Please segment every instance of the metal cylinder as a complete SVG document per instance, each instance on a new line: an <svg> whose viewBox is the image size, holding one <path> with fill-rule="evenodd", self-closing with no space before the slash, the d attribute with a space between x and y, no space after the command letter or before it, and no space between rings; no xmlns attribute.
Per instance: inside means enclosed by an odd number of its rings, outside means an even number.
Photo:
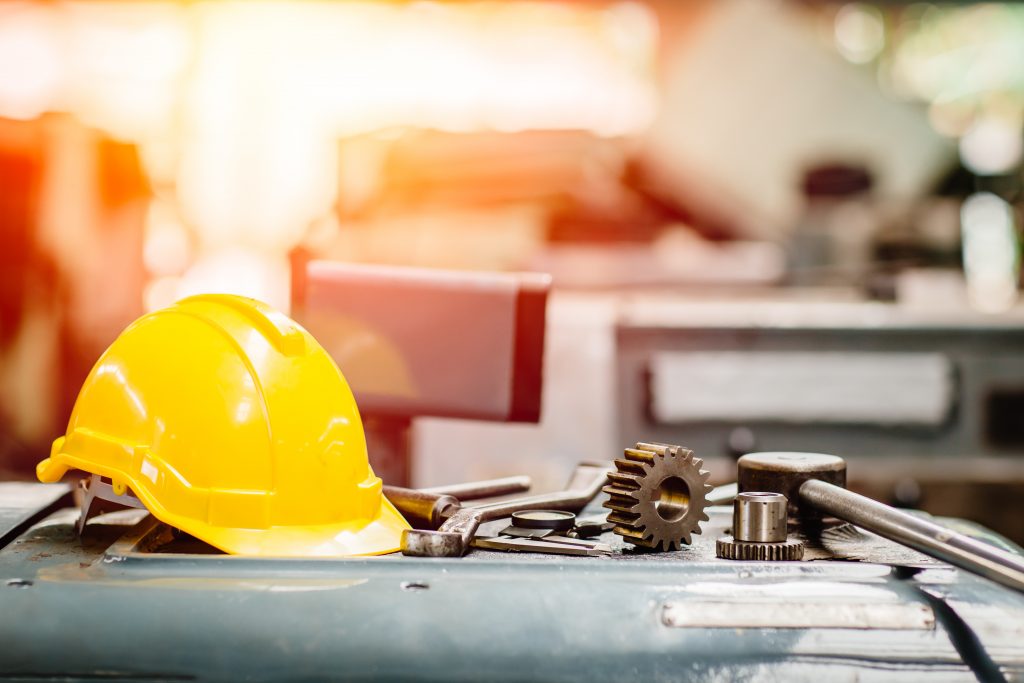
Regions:
<svg viewBox="0 0 1024 683"><path fill-rule="evenodd" d="M733 521L733 538L738 541L761 543L775 543L784 542L787 538L787 498L781 494L772 492L744 492L738 494L734 502Z"/></svg>
<svg viewBox="0 0 1024 683"><path fill-rule="evenodd" d="M812 522L821 518L820 512L810 506L802 505L797 492L801 484L810 479L822 480L842 487L846 487L846 462L838 456L816 453L790 452L764 452L745 455L738 460L738 483L740 492L753 491L778 492L788 499L789 515L802 522Z"/></svg>
<svg viewBox="0 0 1024 683"><path fill-rule="evenodd" d="M810 480L803 483L799 489L799 495L803 502L831 515L866 529L895 542L903 544L930 556L1020 591L1024 591L1024 559L925 519L911 515L881 503L826 482Z"/></svg>
<svg viewBox="0 0 1024 683"><path fill-rule="evenodd" d="M521 475L489 480L417 489L424 493L453 496L463 502L526 492L531 488L532 482L529 476Z"/></svg>
<svg viewBox="0 0 1024 683"><path fill-rule="evenodd" d="M460 502L452 496L426 493L418 490L392 486L383 486L383 492L386 497L402 514L412 525L434 529L438 528L451 514L460 507Z"/></svg>

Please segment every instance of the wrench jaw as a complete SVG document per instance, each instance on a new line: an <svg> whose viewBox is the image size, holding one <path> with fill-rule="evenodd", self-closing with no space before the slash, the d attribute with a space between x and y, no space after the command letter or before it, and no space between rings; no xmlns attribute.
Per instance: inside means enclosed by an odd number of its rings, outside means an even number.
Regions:
<svg viewBox="0 0 1024 683"><path fill-rule="evenodd" d="M464 555L468 547L460 533L412 529L403 531L401 542L401 551L403 555L418 557L460 557Z"/></svg>
<svg viewBox="0 0 1024 683"><path fill-rule="evenodd" d="M404 555L422 557L460 557L466 554L484 516L481 511L468 508L460 508L453 513L441 526L437 531L412 529L404 530L401 541L401 550Z"/></svg>
<svg viewBox="0 0 1024 683"><path fill-rule="evenodd" d="M576 512L582 509L600 492L610 467L594 463L582 463L576 469L567 491L489 503L475 507L459 507L454 504L444 506L443 512L438 510L436 493L424 496L423 492L393 488L385 494L403 512L408 510L422 519L433 519L435 515L447 518L436 531L415 529L402 532L401 551L403 555L422 557L460 557L466 554L481 523L509 516L514 512L543 509L552 509ZM425 502L432 511L430 515L422 514Z"/></svg>

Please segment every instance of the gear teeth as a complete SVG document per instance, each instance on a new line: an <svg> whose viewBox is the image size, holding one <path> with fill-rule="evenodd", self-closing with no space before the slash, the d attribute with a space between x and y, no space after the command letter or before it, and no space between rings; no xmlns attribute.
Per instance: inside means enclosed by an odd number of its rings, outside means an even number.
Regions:
<svg viewBox="0 0 1024 683"><path fill-rule="evenodd" d="M636 489L621 488L621 487L614 485L609 485L602 488L603 492L608 494L613 497L624 498L635 500L637 497L637 493Z"/></svg>
<svg viewBox="0 0 1024 683"><path fill-rule="evenodd" d="M645 475L647 470L643 461L616 459L614 462L619 471L626 472L642 476Z"/></svg>
<svg viewBox="0 0 1024 683"><path fill-rule="evenodd" d="M635 540L630 540L629 542L638 547L650 550L656 550L660 549L661 543L660 541L656 541L652 538L653 539Z"/></svg>
<svg viewBox="0 0 1024 683"><path fill-rule="evenodd" d="M692 451L678 445L637 442L634 448L625 448L623 458L615 459L615 470L608 473L608 483L602 490L610 496L602 505L613 512L607 517L614 525L614 532L632 545L653 550L677 550L692 543L692 533L700 534L699 524L710 519L704 512L707 493L713 489L707 483L710 473L700 468L704 461L694 456ZM689 504L682 516L671 522L660 516L658 511L659 487L670 477L682 478L691 492Z"/></svg>
<svg viewBox="0 0 1024 683"><path fill-rule="evenodd" d="M627 460L645 464L646 465L652 465L657 457L656 453L650 451L639 449L626 448L624 451L624 456ZM620 461L616 460L616 464Z"/></svg>
<svg viewBox="0 0 1024 683"><path fill-rule="evenodd" d="M792 539L778 543L758 543L737 541L732 537L726 536L716 540L716 555L722 559L756 561L794 561L802 559L804 551L804 546L802 542Z"/></svg>
<svg viewBox="0 0 1024 683"><path fill-rule="evenodd" d="M663 456L692 456L692 451L683 447L668 444L637 442L635 448L636 450L647 451Z"/></svg>
<svg viewBox="0 0 1024 683"><path fill-rule="evenodd" d="M634 501L628 503L621 501L608 501L603 504L604 508L620 513L630 515L640 515L636 510L639 505Z"/></svg>
<svg viewBox="0 0 1024 683"><path fill-rule="evenodd" d="M614 532L632 542L638 544L642 544L647 542L650 540L645 530L621 525L614 527Z"/></svg>
<svg viewBox="0 0 1024 683"><path fill-rule="evenodd" d="M629 511L639 503L639 491L629 491L612 487L606 487L602 490L610 496L607 502L611 503L617 507L622 507Z"/></svg>
<svg viewBox="0 0 1024 683"><path fill-rule="evenodd" d="M609 471L607 476L610 484L616 487L634 491L640 489L643 482L643 476L639 475L613 471Z"/></svg>
<svg viewBox="0 0 1024 683"><path fill-rule="evenodd" d="M639 513L623 512L617 511L607 515L607 521L616 525L629 527L633 527L637 522L640 516Z"/></svg>

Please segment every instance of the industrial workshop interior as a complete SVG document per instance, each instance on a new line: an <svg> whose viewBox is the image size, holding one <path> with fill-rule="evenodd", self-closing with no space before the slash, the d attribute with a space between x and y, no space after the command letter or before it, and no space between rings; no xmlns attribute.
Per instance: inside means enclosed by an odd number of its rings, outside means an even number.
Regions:
<svg viewBox="0 0 1024 683"><path fill-rule="evenodd" d="M0 681L812 681L1024 681L1024 297L1024 3L787 0L120 0L8 0L0 3Z"/></svg>

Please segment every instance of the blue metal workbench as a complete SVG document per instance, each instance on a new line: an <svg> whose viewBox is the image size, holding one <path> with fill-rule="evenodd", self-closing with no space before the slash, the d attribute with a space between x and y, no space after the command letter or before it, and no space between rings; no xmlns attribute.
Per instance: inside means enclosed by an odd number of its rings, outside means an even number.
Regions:
<svg viewBox="0 0 1024 683"><path fill-rule="evenodd" d="M29 484L0 485L0 680L441 680L445 681L824 680L1018 680L1024 678L1024 596L954 569L848 526L833 528L809 554L815 560L791 563L735 563L714 558L714 540L729 524L729 509L711 508L711 520L693 546L672 553L639 554L625 550L614 535L604 537L616 547L611 558L560 557L475 551L463 559L425 559L397 556L342 560L259 559L224 556L190 539L172 540L168 530L134 510L95 519L81 540L73 529L76 513L64 488ZM961 524L959 528L1014 550L1011 545L977 527Z"/></svg>

